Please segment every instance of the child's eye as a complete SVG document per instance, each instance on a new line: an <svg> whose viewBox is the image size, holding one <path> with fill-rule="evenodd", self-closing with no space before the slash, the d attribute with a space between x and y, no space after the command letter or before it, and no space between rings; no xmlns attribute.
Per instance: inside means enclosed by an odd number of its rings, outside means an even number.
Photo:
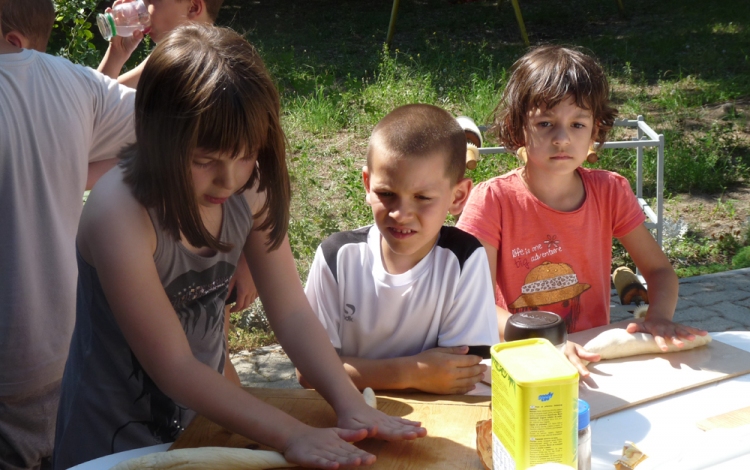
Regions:
<svg viewBox="0 0 750 470"><path fill-rule="evenodd" d="M553 125L549 122L547 121L543 121L536 124L539 126L544 128L548 127L550 127Z"/></svg>
<svg viewBox="0 0 750 470"><path fill-rule="evenodd" d="M581 129L585 127L585 125L581 123L574 123L573 126L574 127L578 129Z"/></svg>
<svg viewBox="0 0 750 470"><path fill-rule="evenodd" d="M212 161L208 160L210 161L193 161L193 165L199 168L207 168L211 165Z"/></svg>
<svg viewBox="0 0 750 470"><path fill-rule="evenodd" d="M377 196L381 198L386 198L393 197L394 194L392 192L384 191L378 191L380 192L376 192Z"/></svg>
<svg viewBox="0 0 750 470"><path fill-rule="evenodd" d="M429 201L433 198L426 196L420 195L415 197L418 199L424 201Z"/></svg>

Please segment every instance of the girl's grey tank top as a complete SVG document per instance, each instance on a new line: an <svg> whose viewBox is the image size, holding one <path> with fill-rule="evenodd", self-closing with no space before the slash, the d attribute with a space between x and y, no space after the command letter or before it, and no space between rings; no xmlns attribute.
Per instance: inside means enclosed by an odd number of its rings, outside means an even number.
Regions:
<svg viewBox="0 0 750 470"><path fill-rule="evenodd" d="M76 324L62 384L62 392L57 424L54 468L65 468L108 454L145 446L174 441L196 414L165 395L144 371L128 345L116 323L103 292L95 269L83 260L78 254L79 275ZM181 324L195 357L219 373L223 373L226 350L224 327L224 302L228 294L228 286L253 223L251 211L243 195L234 195L224 203L220 239L233 245L231 251L210 256L200 256L190 251L161 228L154 211L149 211L157 236L157 246L154 259L162 285Z"/></svg>

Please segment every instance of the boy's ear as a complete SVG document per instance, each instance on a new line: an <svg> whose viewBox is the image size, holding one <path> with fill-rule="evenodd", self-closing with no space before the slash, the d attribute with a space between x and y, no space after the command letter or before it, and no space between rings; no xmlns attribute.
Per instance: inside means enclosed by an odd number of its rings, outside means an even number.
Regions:
<svg viewBox="0 0 750 470"><path fill-rule="evenodd" d="M366 192L366 202L369 204L367 205L371 204L370 197L370 176L369 171L367 166L366 165L362 167L362 175L364 188Z"/></svg>
<svg viewBox="0 0 750 470"><path fill-rule="evenodd" d="M17 31L11 31L5 35L5 40L9 43L16 47L24 49L31 49L30 41L21 33Z"/></svg>
<svg viewBox="0 0 750 470"><path fill-rule="evenodd" d="M449 209L449 213L454 216L460 216L467 201L472 187L472 180L469 178L463 178L455 184L452 190L452 200Z"/></svg>
<svg viewBox="0 0 750 470"><path fill-rule="evenodd" d="M201 19L205 14L205 4L204 0L190 0L190 7L188 13L188 20L195 21Z"/></svg>

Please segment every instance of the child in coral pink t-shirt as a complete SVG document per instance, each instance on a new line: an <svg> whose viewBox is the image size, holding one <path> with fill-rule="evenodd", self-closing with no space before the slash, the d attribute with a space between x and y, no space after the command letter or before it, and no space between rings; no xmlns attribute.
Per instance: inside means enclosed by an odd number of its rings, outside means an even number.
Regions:
<svg viewBox="0 0 750 470"><path fill-rule="evenodd" d="M672 322L677 299L678 281L671 264L643 224L645 217L626 179L613 172L581 168L595 140L603 144L618 112L609 105L607 79L594 59L576 50L557 46L543 46L534 49L516 62L496 113L495 126L500 141L510 149L524 148L525 166L480 184L474 189L457 226L476 236L486 248L494 284L501 338L509 314L532 310L552 311L562 316L570 333L609 324L610 277L612 238L617 237L629 253L648 283L650 303L645 321L628 325L628 332L642 331L652 334L663 350L668 340L681 347L682 339L691 339L707 332ZM575 343L569 342L565 353L583 376L589 373L579 359L598 360L598 355L589 353Z"/></svg>

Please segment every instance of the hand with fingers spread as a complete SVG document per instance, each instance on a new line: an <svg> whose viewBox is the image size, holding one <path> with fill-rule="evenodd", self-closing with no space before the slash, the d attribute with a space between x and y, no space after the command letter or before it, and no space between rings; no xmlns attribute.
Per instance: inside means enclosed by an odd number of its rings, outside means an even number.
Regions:
<svg viewBox="0 0 750 470"><path fill-rule="evenodd" d="M389 441L404 440L411 440L423 437L427 434L427 430L421 426L420 422L413 421L395 416L390 416L378 410L366 405L362 406L358 405L338 412L338 426L342 428L354 430L367 430L367 436Z"/></svg>
<svg viewBox="0 0 750 470"><path fill-rule="evenodd" d="M474 389L476 384L482 379L487 366L481 363L481 357L467 354L469 346L458 346L456 347L439 347L426 350L412 357L415 367L412 387L426 392L440 394L464 394Z"/></svg>
<svg viewBox="0 0 750 470"><path fill-rule="evenodd" d="M629 324L625 329L630 333L643 332L651 334L662 351L667 351L667 341L680 348L684 346L683 340L693 340L696 335L701 336L706 336L707 331L685 325L679 324L667 319L661 318L651 318L647 315L643 322L634 322Z"/></svg>
<svg viewBox="0 0 750 470"><path fill-rule="evenodd" d="M301 425L289 438L283 452L285 458L290 462L296 463L304 467L327 469L337 469L342 466L348 466L371 465L377 458L373 455L349 443L364 439L368 434L366 429L354 430L335 428L320 429L305 425Z"/></svg>

